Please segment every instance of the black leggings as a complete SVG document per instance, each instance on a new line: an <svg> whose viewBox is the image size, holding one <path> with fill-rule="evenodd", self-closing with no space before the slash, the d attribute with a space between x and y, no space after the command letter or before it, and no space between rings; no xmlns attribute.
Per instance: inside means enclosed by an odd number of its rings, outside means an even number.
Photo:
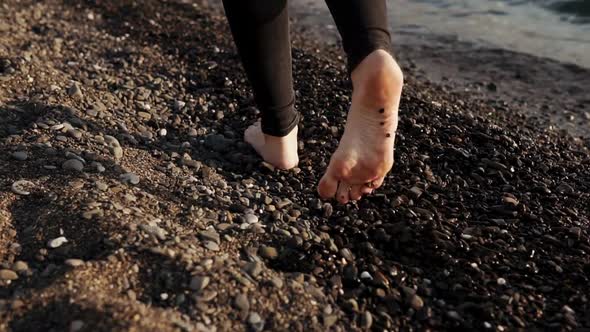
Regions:
<svg viewBox="0 0 590 332"><path fill-rule="evenodd" d="M299 116L294 107L295 97L293 87L291 56L291 46L289 34L289 20L286 0L223 0L226 15L230 24L231 30L246 72L253 89L256 102L262 113L262 130L265 134L282 137L287 135L298 123ZM391 51L391 38L388 30L386 0L326 0L343 41L343 46L347 55L349 73L369 54L378 49Z"/></svg>

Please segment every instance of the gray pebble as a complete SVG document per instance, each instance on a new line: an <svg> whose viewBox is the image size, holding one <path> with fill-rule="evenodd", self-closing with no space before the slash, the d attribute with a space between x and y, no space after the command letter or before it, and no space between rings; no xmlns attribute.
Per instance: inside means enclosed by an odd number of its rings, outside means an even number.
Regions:
<svg viewBox="0 0 590 332"><path fill-rule="evenodd" d="M125 173L121 175L120 176L120 180L124 183L126 183L135 185L139 183L140 181L140 180L139 176L135 174L130 172L131 173Z"/></svg>
<svg viewBox="0 0 590 332"><path fill-rule="evenodd" d="M220 250L219 245L216 243L212 241L205 241L204 244L205 248L209 249L210 250L215 252Z"/></svg>
<svg viewBox="0 0 590 332"><path fill-rule="evenodd" d="M14 152L10 155L15 159L20 161L24 161L28 159L28 153L25 151L17 151L15 152Z"/></svg>
<svg viewBox="0 0 590 332"><path fill-rule="evenodd" d="M79 259L66 259L64 263L69 266L72 267L77 267L83 265L85 262L83 260Z"/></svg>
<svg viewBox="0 0 590 332"><path fill-rule="evenodd" d="M249 300L245 294L238 294L235 298L234 303L236 307L237 308L243 312L248 312L250 308Z"/></svg>
<svg viewBox="0 0 590 332"><path fill-rule="evenodd" d="M14 263L12 269L17 272L24 272L30 269L27 263L19 260Z"/></svg>
<svg viewBox="0 0 590 332"><path fill-rule="evenodd" d="M191 279L190 283L189 288L196 291L201 291L207 287L211 279L207 276L195 276Z"/></svg>
<svg viewBox="0 0 590 332"><path fill-rule="evenodd" d="M423 300L420 296L416 295L413 295L410 299L410 305L413 309L417 311L423 308L424 304Z"/></svg>
<svg viewBox="0 0 590 332"><path fill-rule="evenodd" d="M72 332L77 332L81 330L84 326L84 322L80 320L75 320L70 323L70 327L69 331Z"/></svg>
<svg viewBox="0 0 590 332"><path fill-rule="evenodd" d="M261 263L257 261L252 261L254 262L249 262L244 268L245 271L251 276L255 278L262 272L262 263Z"/></svg>
<svg viewBox="0 0 590 332"><path fill-rule="evenodd" d="M62 169L70 171L75 171L80 172L82 171L84 167L83 163L79 160L75 159L69 159L62 164Z"/></svg>
<svg viewBox="0 0 590 332"><path fill-rule="evenodd" d="M248 318L248 322L253 330L256 331L262 331L264 328L264 322L258 313L254 312L253 312L249 314Z"/></svg>
<svg viewBox="0 0 590 332"><path fill-rule="evenodd" d="M257 223L259 219L258 218L256 215L252 214L246 214L244 218L245 218L246 223L250 224Z"/></svg>
<svg viewBox="0 0 590 332"><path fill-rule="evenodd" d="M212 241L218 244L220 243L220 237L218 233L213 230L207 230L199 232L199 237L203 240L207 240Z"/></svg>

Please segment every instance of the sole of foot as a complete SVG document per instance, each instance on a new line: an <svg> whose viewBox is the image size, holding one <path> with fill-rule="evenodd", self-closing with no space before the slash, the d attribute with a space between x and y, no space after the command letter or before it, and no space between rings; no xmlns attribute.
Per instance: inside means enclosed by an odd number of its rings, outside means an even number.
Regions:
<svg viewBox="0 0 590 332"><path fill-rule="evenodd" d="M278 137L264 134L262 130L260 120L246 129L244 133L244 140L251 145L264 160L279 169L287 170L296 167L299 161L297 147L297 134L298 130L297 126L287 135L283 137Z"/></svg>
<svg viewBox="0 0 590 332"><path fill-rule="evenodd" d="M382 50L377 50L366 57L354 70L351 75L353 85L352 102L348 115L344 132L337 149L332 156L329 164L318 186L318 192L323 199L335 198L339 202L343 204L361 199L363 195L369 194L382 185L385 177L392 167L394 159L394 146L398 120L398 111L403 83L403 74L399 66L390 54Z"/></svg>

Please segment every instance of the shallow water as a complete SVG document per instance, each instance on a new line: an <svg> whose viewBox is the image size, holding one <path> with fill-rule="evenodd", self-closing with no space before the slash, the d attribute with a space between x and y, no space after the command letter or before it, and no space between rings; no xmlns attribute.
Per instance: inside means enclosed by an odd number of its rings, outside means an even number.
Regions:
<svg viewBox="0 0 590 332"><path fill-rule="evenodd" d="M399 33L428 33L457 36L461 40L472 41L573 63L590 68L590 0L570 0L566 1L542 0L388 0L389 13L393 30ZM305 6L311 11L316 11L327 15L323 0L301 0L296 2Z"/></svg>

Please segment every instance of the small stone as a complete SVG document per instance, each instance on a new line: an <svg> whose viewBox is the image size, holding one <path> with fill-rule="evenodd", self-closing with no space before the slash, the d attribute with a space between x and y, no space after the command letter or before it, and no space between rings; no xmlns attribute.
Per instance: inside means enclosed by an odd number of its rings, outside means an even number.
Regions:
<svg viewBox="0 0 590 332"><path fill-rule="evenodd" d="M410 299L410 305L414 310L418 311L423 308L424 304L423 300L420 296L416 295L413 295Z"/></svg>
<svg viewBox="0 0 590 332"><path fill-rule="evenodd" d="M0 269L0 279L3 280L17 280L18 278L18 277L17 273L11 270L5 269Z"/></svg>
<svg viewBox="0 0 590 332"><path fill-rule="evenodd" d="M329 328L334 325L337 321L338 320L338 316L336 315L327 314L323 315L323 324L325 328Z"/></svg>
<svg viewBox="0 0 590 332"><path fill-rule="evenodd" d="M506 285L507 281L503 278L498 278L497 280L497 284L503 286L501 285Z"/></svg>
<svg viewBox="0 0 590 332"><path fill-rule="evenodd" d="M108 185L105 183L101 181L96 181L95 184L96 188L101 191L106 191L108 189Z"/></svg>
<svg viewBox="0 0 590 332"><path fill-rule="evenodd" d="M185 102L179 100L175 100L173 106L174 110L178 111L182 109L186 104Z"/></svg>
<svg viewBox="0 0 590 332"><path fill-rule="evenodd" d="M278 252L276 248L268 246L261 246L259 250L259 253L262 257L273 260L277 258L278 256Z"/></svg>
<svg viewBox="0 0 590 332"><path fill-rule="evenodd" d="M262 272L262 263L261 263L257 261L252 261L254 262L249 262L244 268L245 271L251 276L255 278Z"/></svg>
<svg viewBox="0 0 590 332"><path fill-rule="evenodd" d="M454 320L455 320L459 321L463 319L461 317L457 311L451 310L446 313L448 317Z"/></svg>
<svg viewBox="0 0 590 332"><path fill-rule="evenodd" d="M14 263L12 269L17 272L24 272L29 270L29 267L27 263L19 260Z"/></svg>
<svg viewBox="0 0 590 332"><path fill-rule="evenodd" d="M284 283L282 279L279 277L275 276L271 278L271 282L275 288L281 289L283 287Z"/></svg>
<svg viewBox="0 0 590 332"><path fill-rule="evenodd" d="M249 314L248 318L248 322L254 331L262 331L264 328L264 322L258 313L253 312Z"/></svg>
<svg viewBox="0 0 590 332"><path fill-rule="evenodd" d="M333 206L329 203L324 203L322 207L323 209L323 216L324 218L328 218L332 216L333 212Z"/></svg>
<svg viewBox="0 0 590 332"><path fill-rule="evenodd" d="M11 187L11 189L15 194L22 195L30 195L30 189L34 188L35 185L31 182L26 180L21 180L14 182Z"/></svg>
<svg viewBox="0 0 590 332"><path fill-rule="evenodd" d="M415 186L411 188L409 192L412 197L412 198L417 199L423 194L423 190L420 188Z"/></svg>
<svg viewBox="0 0 590 332"><path fill-rule="evenodd" d="M69 266L72 267L77 267L83 265L85 262L83 260L79 259L66 259L64 263Z"/></svg>
<svg viewBox="0 0 590 332"><path fill-rule="evenodd" d="M216 232L213 230L207 230L199 232L199 237L203 240L207 240L212 241L218 244L220 243L220 235Z"/></svg>
<svg viewBox="0 0 590 332"><path fill-rule="evenodd" d="M237 308L242 311L244 312L248 312L250 308L249 300L245 294L238 294L235 298L234 303L236 307Z"/></svg>
<svg viewBox="0 0 590 332"><path fill-rule="evenodd" d="M69 331L72 332L77 332L81 330L84 326L84 322L80 320L75 320L70 323L70 327Z"/></svg>
<svg viewBox="0 0 590 332"><path fill-rule="evenodd" d="M220 250L219 245L216 243L212 241L204 241L204 247L208 249L215 252Z"/></svg>
<svg viewBox="0 0 590 332"><path fill-rule="evenodd" d="M373 322L373 318L371 313L369 311L365 311L361 318L361 323L362 327L366 330L370 330L372 326Z"/></svg>
<svg viewBox="0 0 590 332"><path fill-rule="evenodd" d="M16 151L11 154L12 158L16 159L14 160L24 161L28 159L28 153L24 151Z"/></svg>
<svg viewBox="0 0 590 332"><path fill-rule="evenodd" d="M519 203L519 201L515 198L508 196L503 196L502 199L503 203L510 205L517 206Z"/></svg>
<svg viewBox="0 0 590 332"><path fill-rule="evenodd" d="M68 240L63 236L56 238L49 241L48 240L47 246L52 249L57 248L68 242Z"/></svg>
<svg viewBox="0 0 590 332"><path fill-rule="evenodd" d="M256 215L252 214L246 214L244 218L245 218L246 223L251 224L257 223L258 221L258 217Z"/></svg>
<svg viewBox="0 0 590 332"><path fill-rule="evenodd" d="M120 178L121 182L130 184L135 185L137 185L140 181L140 180L139 176L133 173L129 172L130 173L125 173L120 175Z"/></svg>
<svg viewBox="0 0 590 332"><path fill-rule="evenodd" d="M79 99L83 97L82 91L81 90L78 84L74 82L70 86L67 90L68 95L74 98Z"/></svg>
<svg viewBox="0 0 590 332"><path fill-rule="evenodd" d="M83 170L84 166L82 162L80 160L76 159L69 159L62 164L62 169L69 171L75 171L80 172Z"/></svg>
<svg viewBox="0 0 590 332"><path fill-rule="evenodd" d="M207 287L211 279L207 276L195 276L191 279L190 283L189 288L196 291L201 291Z"/></svg>

